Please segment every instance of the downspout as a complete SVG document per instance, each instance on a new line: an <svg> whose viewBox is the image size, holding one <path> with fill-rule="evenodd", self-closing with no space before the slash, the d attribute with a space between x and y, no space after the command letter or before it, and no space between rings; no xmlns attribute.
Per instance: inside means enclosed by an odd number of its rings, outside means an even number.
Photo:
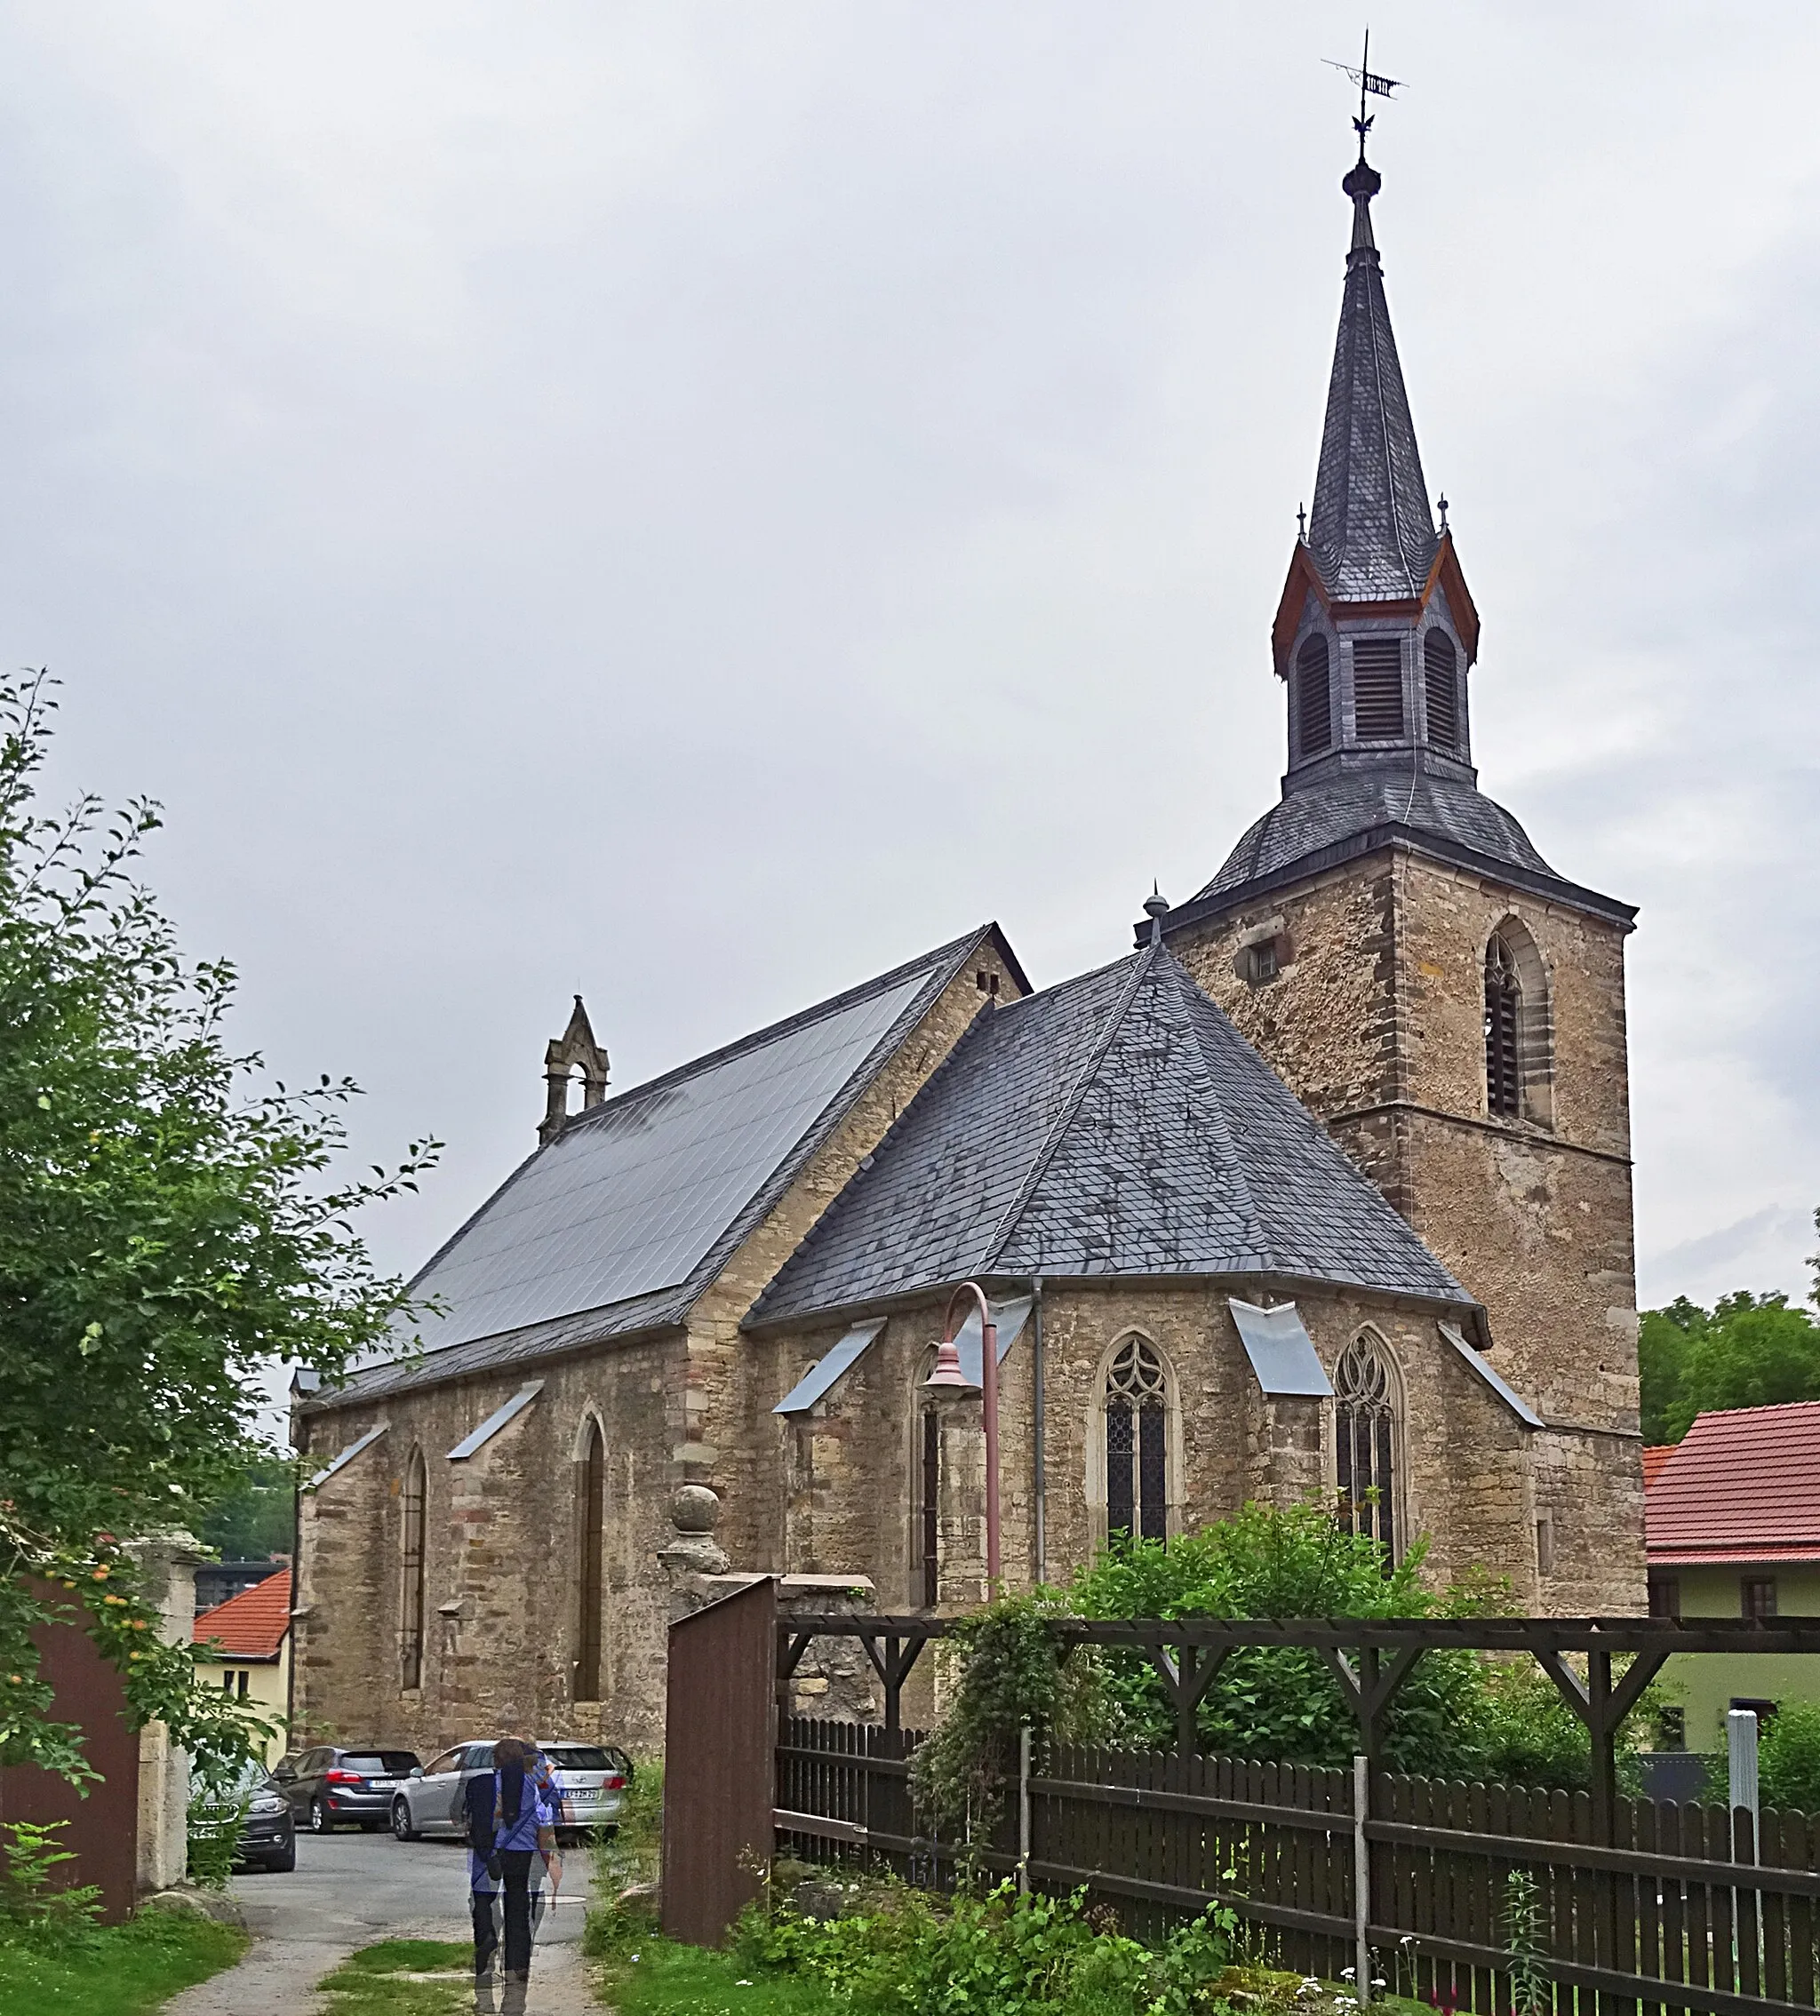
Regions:
<svg viewBox="0 0 1820 2016"><path fill-rule="evenodd" d="M1031 1282L1033 1300L1033 1390L1034 1422L1033 1446L1034 1523L1034 1579L1039 1584L1046 1581L1045 1370L1042 1279L1034 1276Z"/></svg>

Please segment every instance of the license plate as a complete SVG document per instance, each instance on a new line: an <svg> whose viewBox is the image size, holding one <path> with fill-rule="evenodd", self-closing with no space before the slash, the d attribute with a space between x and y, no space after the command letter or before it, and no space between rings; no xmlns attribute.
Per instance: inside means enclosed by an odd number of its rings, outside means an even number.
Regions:
<svg viewBox="0 0 1820 2016"><path fill-rule="evenodd" d="M375 1779L369 1781L370 1789L376 1791L389 1791L396 1789L396 1781L389 1779Z"/></svg>

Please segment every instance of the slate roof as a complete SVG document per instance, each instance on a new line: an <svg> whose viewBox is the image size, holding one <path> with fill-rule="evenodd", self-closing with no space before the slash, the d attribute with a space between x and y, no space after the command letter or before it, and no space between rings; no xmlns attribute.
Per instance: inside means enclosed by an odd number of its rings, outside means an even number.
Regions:
<svg viewBox="0 0 1820 2016"><path fill-rule="evenodd" d="M1353 1285L1472 1310L1474 1303L1163 947L1156 944L1127 960L980 1017L760 1298L748 1321L756 1325L866 1304L976 1276L1269 1275Z"/></svg>
<svg viewBox="0 0 1820 2016"><path fill-rule="evenodd" d="M367 1367L304 1404L310 1409L336 1406L483 1370L527 1362L586 1342L677 1322L839 1122L879 1069L987 938L1010 957L994 926L986 926L880 976L583 1112L526 1160L428 1263L410 1286L419 1299L440 1298L445 1312L416 1319L422 1352Z"/></svg>
<svg viewBox="0 0 1820 2016"><path fill-rule="evenodd" d="M1354 202L1354 223L1308 534L1310 552L1330 596L1337 601L1362 602L1409 599L1421 595L1439 546L1388 310L1368 207L1382 179L1361 158L1341 185Z"/></svg>
<svg viewBox="0 0 1820 2016"><path fill-rule="evenodd" d="M287 1568L264 1579L202 1614L195 1619L193 1639L198 1645L219 1639L218 1659L258 1661L276 1660L290 1628L292 1583L291 1571Z"/></svg>
<svg viewBox="0 0 1820 2016"><path fill-rule="evenodd" d="M1646 1550L1651 1566L1767 1564L1820 1560L1820 1401L1701 1414L1646 1487Z"/></svg>

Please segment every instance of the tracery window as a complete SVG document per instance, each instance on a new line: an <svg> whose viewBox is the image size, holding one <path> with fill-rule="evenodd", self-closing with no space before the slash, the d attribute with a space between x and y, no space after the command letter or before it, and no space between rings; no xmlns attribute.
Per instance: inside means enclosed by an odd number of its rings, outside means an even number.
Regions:
<svg viewBox="0 0 1820 2016"><path fill-rule="evenodd" d="M1390 1559L1395 1558L1399 1540L1396 1504L1401 1426L1400 1382L1385 1345L1374 1332L1363 1331L1342 1355L1335 1374L1337 1483L1341 1519L1357 1532L1367 1534L1382 1542Z"/></svg>
<svg viewBox="0 0 1820 2016"><path fill-rule="evenodd" d="M1329 644L1325 636L1317 632L1305 638L1297 657L1297 715L1298 754L1305 759L1328 750L1332 738Z"/></svg>
<svg viewBox="0 0 1820 2016"><path fill-rule="evenodd" d="M579 1572L575 1697L579 1701L600 1700L603 1658L603 1542L606 1462L605 1440L599 1420L589 1417L582 1457L578 1466L577 1497L579 1534Z"/></svg>
<svg viewBox="0 0 1820 2016"><path fill-rule="evenodd" d="M414 1448L408 1461L403 1491L403 1518L401 1684L405 1691L418 1690L422 1685L423 1666L426 1566L426 1470L421 1451Z"/></svg>
<svg viewBox="0 0 1820 2016"><path fill-rule="evenodd" d="M1492 1114L1512 1118L1519 1117L1521 1107L1521 1027L1522 1010L1522 990L1515 952L1502 931L1492 935L1486 952L1484 989L1484 1032L1488 1109Z"/></svg>
<svg viewBox="0 0 1820 2016"><path fill-rule="evenodd" d="M1104 1419L1107 1528L1109 1541L1120 1536L1163 1539L1167 1536L1169 1398L1167 1373L1159 1352L1145 1340L1133 1335L1119 1348L1107 1369L1104 1399Z"/></svg>

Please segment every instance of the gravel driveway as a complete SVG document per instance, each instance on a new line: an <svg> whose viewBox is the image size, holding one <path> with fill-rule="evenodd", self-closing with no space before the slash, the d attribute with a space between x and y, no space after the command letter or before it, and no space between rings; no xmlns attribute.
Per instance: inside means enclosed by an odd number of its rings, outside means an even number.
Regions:
<svg viewBox="0 0 1820 2016"><path fill-rule="evenodd" d="M465 1850L456 1843L399 1844L387 1834L340 1833L323 1837L299 1835L297 1870L289 1874L252 1873L235 1879L231 1893L244 1913L257 1942L241 1965L179 1996L167 2006L167 2016L320 2016L324 2005L313 1992L315 1984L351 1951L382 1939L405 1936L461 1940L468 1939ZM578 1954L590 1858L579 1849L568 1856L560 1901L539 1926L527 2016L579 2016L599 2009L588 1996Z"/></svg>

